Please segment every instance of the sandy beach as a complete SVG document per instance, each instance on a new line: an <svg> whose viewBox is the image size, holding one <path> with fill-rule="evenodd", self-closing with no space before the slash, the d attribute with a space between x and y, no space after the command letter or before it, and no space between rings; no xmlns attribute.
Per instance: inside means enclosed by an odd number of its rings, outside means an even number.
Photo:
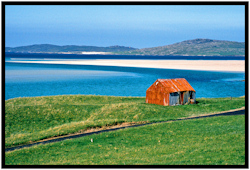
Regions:
<svg viewBox="0 0 250 170"><path fill-rule="evenodd" d="M245 72L245 61L243 60L124 60L112 59L80 60L74 60L69 59L67 60L62 60L40 61L10 61L8 62L29 63L33 63L54 64L62 64L81 65L85 65L106 66L114 66L131 67L152 68L174 69L189 70L217 71L236 72Z"/></svg>

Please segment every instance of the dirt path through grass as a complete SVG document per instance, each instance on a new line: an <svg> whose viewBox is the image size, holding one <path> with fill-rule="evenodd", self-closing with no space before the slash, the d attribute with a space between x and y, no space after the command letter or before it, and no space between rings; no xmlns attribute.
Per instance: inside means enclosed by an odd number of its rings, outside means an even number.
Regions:
<svg viewBox="0 0 250 170"><path fill-rule="evenodd" d="M50 138L45 139L34 143L18 146L7 148L6 147L5 152L13 151L14 150L32 146L40 144L44 144L62 141L68 139L78 138L81 137L89 135L101 133L106 132L113 131L126 128L137 127L147 125L160 123L164 123L176 121L186 120L204 118L218 116L238 115L246 114L245 113L245 107L243 107L241 108L232 110L221 112L196 116L187 117L171 120L158 122L148 123L144 123L142 122L141 124L130 122L132 123L126 122L128 123L123 123L119 125L104 128L100 128L92 129L88 130L82 133L78 133L61 136Z"/></svg>

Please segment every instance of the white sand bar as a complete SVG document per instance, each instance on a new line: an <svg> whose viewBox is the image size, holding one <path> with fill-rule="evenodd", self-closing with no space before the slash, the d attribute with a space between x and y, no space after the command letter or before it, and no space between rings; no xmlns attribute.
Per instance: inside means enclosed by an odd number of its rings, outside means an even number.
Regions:
<svg viewBox="0 0 250 170"><path fill-rule="evenodd" d="M174 69L191 70L196 70L217 71L242 72L245 72L245 61L243 60L134 60L112 59L80 60L73 60L68 59L70 60L40 61L11 61L9 62L28 63L33 63L54 64L62 64L81 65L85 65L106 66L114 66L131 67L152 68Z"/></svg>

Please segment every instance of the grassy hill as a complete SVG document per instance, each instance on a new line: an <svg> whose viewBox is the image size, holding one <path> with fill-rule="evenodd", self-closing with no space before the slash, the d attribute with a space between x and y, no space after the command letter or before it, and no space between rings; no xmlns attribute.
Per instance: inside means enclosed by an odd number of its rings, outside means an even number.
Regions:
<svg viewBox="0 0 250 170"><path fill-rule="evenodd" d="M74 139L43 145L37 145L33 147L20 149L5 153L5 165L245 165L245 115L238 115L234 116L223 116L207 118L155 124L92 135ZM83 132L91 128L96 129L123 123L125 122L129 123L155 122L211 113L239 108L245 105L245 97L235 98L206 98L197 99L198 103L194 105L162 106L150 104L145 104L145 97L123 97L80 95L68 95L66 96L55 96L41 97L19 98L11 99L5 101L5 147L28 143L51 137L56 136L79 132Z"/></svg>
<svg viewBox="0 0 250 170"><path fill-rule="evenodd" d="M25 53L58 53L63 52L80 53L84 51L85 52L93 52L91 51L100 52L117 52L134 50L136 49L131 47L117 46L104 47L88 46L82 46L70 45L62 46L47 44L37 44L35 45L24 46L16 47L5 47L5 52Z"/></svg>
<svg viewBox="0 0 250 170"><path fill-rule="evenodd" d="M32 147L5 153L5 164L8 165L148 165L224 165L245 165L246 160L245 155L245 115L239 115L235 116L224 116L201 119L180 121L176 122L157 124L109 132L68 140L62 142L54 143Z"/></svg>
<svg viewBox="0 0 250 170"><path fill-rule="evenodd" d="M64 96L33 97L29 98L18 98L7 100L5 102L5 146L8 147L32 142L51 137L56 136L79 132L83 132L91 128L98 128L120 124L126 122L140 123L145 122L157 122L198 115L223 111L239 108L245 105L245 98L233 98L231 101L230 98L206 99L196 99L200 103L193 105L183 105L166 107L158 105L146 104L144 97L122 97L100 96L70 95Z"/></svg>
<svg viewBox="0 0 250 170"><path fill-rule="evenodd" d="M189 40L169 45L157 47L150 48L146 48L129 51L123 52L119 54L144 55L167 55L188 56L245 56L245 43L241 42L225 41L206 39L196 39L192 40Z"/></svg>

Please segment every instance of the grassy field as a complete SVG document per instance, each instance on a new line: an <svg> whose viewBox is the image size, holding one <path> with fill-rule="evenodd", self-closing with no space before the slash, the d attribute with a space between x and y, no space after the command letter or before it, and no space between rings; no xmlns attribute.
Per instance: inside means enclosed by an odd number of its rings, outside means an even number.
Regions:
<svg viewBox="0 0 250 170"><path fill-rule="evenodd" d="M245 165L245 115L237 115L235 116L222 116L191 120L186 120L166 123L156 124L104 133L87 136L75 139L67 140L61 142L43 145L39 145L32 147L5 153L5 164L8 165ZM208 99L200 100L204 106L206 102L210 103Z"/></svg>
<svg viewBox="0 0 250 170"><path fill-rule="evenodd" d="M135 122L139 123L144 122L153 122L170 120L185 117L229 110L239 108L245 105L245 97L237 98L228 98L206 99L196 99L200 103L193 105L184 105L167 107L163 106L148 104L145 103L145 98L141 97L120 97L100 96L69 95L65 96L53 96L45 97L23 98L17 98L5 101L5 147L16 146L14 145L24 144L55 136L65 135L71 133L82 132L90 128L110 126L126 122Z"/></svg>

